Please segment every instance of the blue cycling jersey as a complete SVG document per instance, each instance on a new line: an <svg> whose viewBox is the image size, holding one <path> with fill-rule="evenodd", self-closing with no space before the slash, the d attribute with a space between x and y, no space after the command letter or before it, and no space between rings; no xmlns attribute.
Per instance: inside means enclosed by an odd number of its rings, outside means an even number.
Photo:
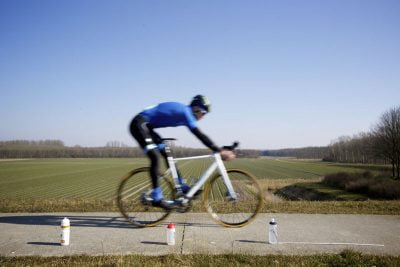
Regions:
<svg viewBox="0 0 400 267"><path fill-rule="evenodd" d="M180 103L174 102L166 102L145 109L145 110L140 113L150 124L154 128L172 127L181 126L186 126L191 129L197 128L197 123L192 111L191 107Z"/></svg>

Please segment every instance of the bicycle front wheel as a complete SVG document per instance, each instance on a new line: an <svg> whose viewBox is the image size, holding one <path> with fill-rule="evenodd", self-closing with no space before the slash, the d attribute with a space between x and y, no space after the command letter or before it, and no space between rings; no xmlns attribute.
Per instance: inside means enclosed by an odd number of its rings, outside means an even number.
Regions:
<svg viewBox="0 0 400 267"><path fill-rule="evenodd" d="M234 190L237 196L236 200L231 199L229 192L220 174L218 174L211 179L209 184L207 184L204 194L204 203L207 210L213 219L224 226L229 227L241 227L246 225L252 221L261 209L263 201L262 191L259 184L254 176L246 172L236 169L226 170L231 181Z"/></svg>
<svg viewBox="0 0 400 267"><path fill-rule="evenodd" d="M129 222L138 227L148 227L160 224L170 214L171 210L167 210L159 207L155 207L151 206L151 203L142 203L141 198L144 193L152 189L152 185L148 166L129 172L122 180L118 189L117 202L121 213ZM174 192L172 184L166 174L159 178L159 183L165 199L174 199Z"/></svg>

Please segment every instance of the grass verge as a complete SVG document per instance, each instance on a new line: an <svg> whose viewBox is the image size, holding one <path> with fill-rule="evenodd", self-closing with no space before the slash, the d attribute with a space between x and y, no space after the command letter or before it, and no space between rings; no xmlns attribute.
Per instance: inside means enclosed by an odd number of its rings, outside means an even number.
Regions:
<svg viewBox="0 0 400 267"><path fill-rule="evenodd" d="M331 187L326 185L322 183L306 183L302 184L302 186L310 190L314 190L319 193L328 195L333 196L335 200L348 201L363 201L368 199L365 195L349 192L336 188Z"/></svg>
<svg viewBox="0 0 400 267"><path fill-rule="evenodd" d="M364 195L356 193L350 192L337 188L326 185L320 182L316 182L312 183L300 183L289 185L280 189L276 191L279 195L285 199L292 200L296 200L329 201L335 201L333 200L342 201L364 201L368 199L368 197Z"/></svg>
<svg viewBox="0 0 400 267"><path fill-rule="evenodd" d="M326 175L322 181L324 184L345 190L349 192L357 193L361 193L366 195L371 198L376 199L400 199L400 182L392 179L386 174L381 174L375 175L368 171L361 173L349 173L343 172L327 175Z"/></svg>
<svg viewBox="0 0 400 267"><path fill-rule="evenodd" d="M302 256L269 255L261 256L233 254L225 255L204 255L200 254L188 255L181 255L173 254L162 256L143 256L139 255L119 256L80 256L58 257L0 257L0 265L3 266L96 266L150 266L154 267L161 266L400 266L400 256L383 256L367 255L349 250L346 250L338 254L325 254Z"/></svg>
<svg viewBox="0 0 400 267"><path fill-rule="evenodd" d="M370 200L366 201L292 201L270 202L264 203L264 206L260 212L267 213L304 213L339 214L368 214L391 215L400 215L400 201L385 201ZM119 212L116 201L110 200L84 199L55 199L51 200L31 199L0 199L0 212L4 213L25 212L35 213L42 212ZM195 201L192 212L206 212L201 201ZM246 205L242 205L244 208Z"/></svg>
<svg viewBox="0 0 400 267"><path fill-rule="evenodd" d="M274 203L266 203L262 211L268 213L295 213L318 214L364 214L387 215L400 215L400 201L372 201L367 201L286 201Z"/></svg>

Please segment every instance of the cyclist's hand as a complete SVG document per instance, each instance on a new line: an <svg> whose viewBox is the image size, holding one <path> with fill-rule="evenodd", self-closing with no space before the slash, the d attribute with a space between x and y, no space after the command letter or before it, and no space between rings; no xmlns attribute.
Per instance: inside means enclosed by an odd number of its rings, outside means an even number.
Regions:
<svg viewBox="0 0 400 267"><path fill-rule="evenodd" d="M229 150L221 150L220 154L222 159L225 160L230 161L228 160L232 160L236 158L236 156L234 152Z"/></svg>

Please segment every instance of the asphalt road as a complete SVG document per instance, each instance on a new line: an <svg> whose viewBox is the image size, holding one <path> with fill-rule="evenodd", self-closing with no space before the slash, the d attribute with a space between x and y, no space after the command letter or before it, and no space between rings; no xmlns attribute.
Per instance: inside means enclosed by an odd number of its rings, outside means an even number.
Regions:
<svg viewBox="0 0 400 267"><path fill-rule="evenodd" d="M119 213L49 213L43 214L1 213L0 218L0 255L5 256L39 255L44 256L58 256L86 254L91 255L128 254L161 255L172 253L183 254L201 253L220 254L241 253L259 255L273 254L302 255L321 253L337 253L347 248L369 254L378 254L400 255L400 216L362 215L283 214L260 214L254 222L242 228L225 228L215 223L206 213L198 213L176 214L171 215L166 223L171 222L176 224L176 245L170 247L166 243L166 224L157 227L137 229L125 222ZM71 221L71 237L69 246L60 246L60 222L66 215ZM268 222L273 216L278 222L279 245L268 244Z"/></svg>

